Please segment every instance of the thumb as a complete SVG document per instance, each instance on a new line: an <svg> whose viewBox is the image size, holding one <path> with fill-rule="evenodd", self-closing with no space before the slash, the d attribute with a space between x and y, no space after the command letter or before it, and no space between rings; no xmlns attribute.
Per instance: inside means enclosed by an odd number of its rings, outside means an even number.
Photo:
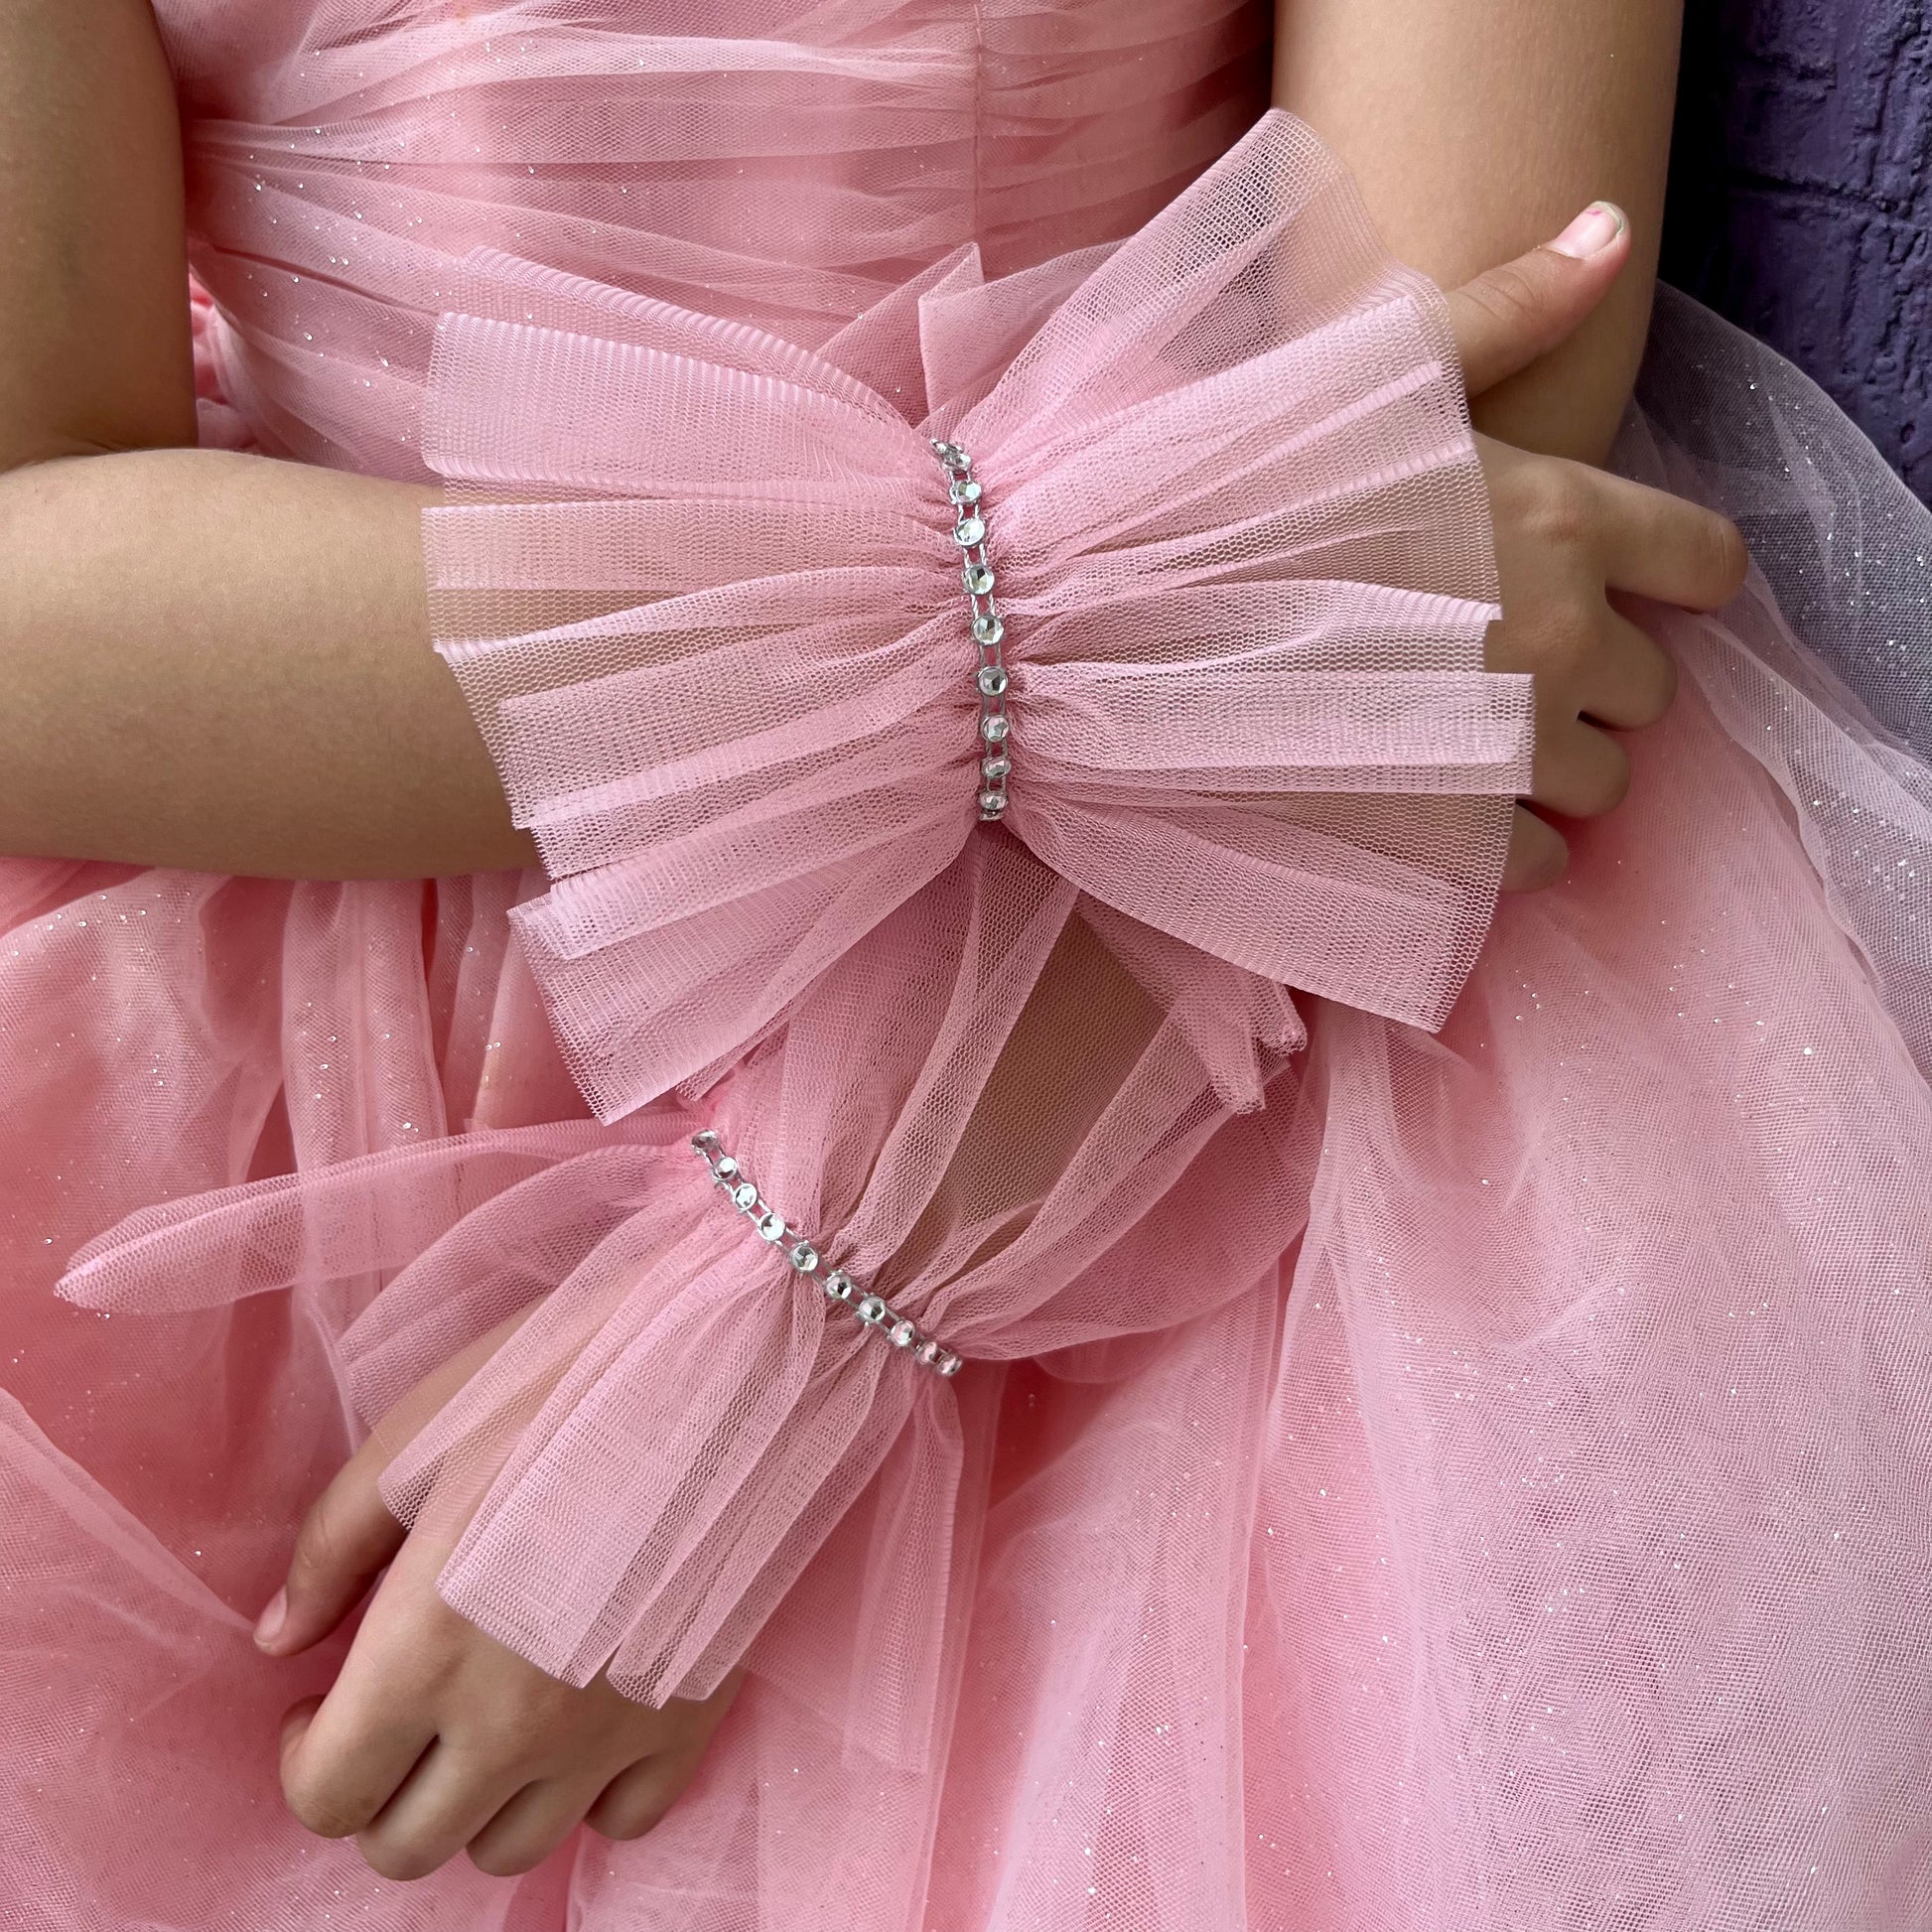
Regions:
<svg viewBox="0 0 1932 1932"><path fill-rule="evenodd" d="M260 1616L255 1629L256 1645L272 1655L285 1656L300 1652L329 1634L353 1609L402 1545L406 1532L382 1501L378 1480L389 1456L372 1437L343 1467L302 1521L283 1586Z"/></svg>
<svg viewBox="0 0 1932 1932"><path fill-rule="evenodd" d="M1620 209L1605 201L1587 207L1557 238L1474 279L1447 296L1468 395L1477 396L1561 345L1601 302L1630 256L1629 222Z"/></svg>
<svg viewBox="0 0 1932 1932"><path fill-rule="evenodd" d="M408 1534L383 1502L379 1481L391 1460L528 1316L527 1309L497 1325L424 1379L390 1410L307 1513L300 1527L284 1584L260 1615L253 1633L257 1646L272 1655L288 1657L320 1641L347 1616L400 1550Z"/></svg>

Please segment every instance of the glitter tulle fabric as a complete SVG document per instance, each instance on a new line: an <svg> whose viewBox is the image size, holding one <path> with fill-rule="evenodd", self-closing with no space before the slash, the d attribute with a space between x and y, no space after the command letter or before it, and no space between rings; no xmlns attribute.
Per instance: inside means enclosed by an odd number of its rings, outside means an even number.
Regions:
<svg viewBox="0 0 1932 1932"><path fill-rule="evenodd" d="M189 133L206 441L450 485L425 534L435 625L549 876L305 887L48 864L2 866L0 1594L5 1909L58 1932L353 1924L400 1932L1012 1932L1913 1926L1932 1916L1932 1697L1916 1657L1932 1594L1932 851L1931 520L1803 378L1691 305L1666 297L1619 465L1738 515L1762 569L1722 619L1649 618L1686 672L1672 718L1634 741L1631 803L1579 833L1565 886L1491 910L1528 721L1521 684L1479 668L1493 591L1482 491L1435 293L1382 256L1333 161L1263 100L1266 19L1204 0L499 5L163 0ZM545 1669L658 1700L751 1673L691 1791L645 1841L579 1840L529 1877L388 1884L279 1811L274 1720L341 1655L271 1666L246 1641L303 1507L361 1435L432 1366L517 1314L522 1326L390 1469L391 1506L452 1546L449 1599ZM1013 806L977 823L974 653L934 432L973 451L1008 628ZM729 1209L687 1144L712 1124L786 1215L967 1360L946 1382L859 1327Z"/></svg>

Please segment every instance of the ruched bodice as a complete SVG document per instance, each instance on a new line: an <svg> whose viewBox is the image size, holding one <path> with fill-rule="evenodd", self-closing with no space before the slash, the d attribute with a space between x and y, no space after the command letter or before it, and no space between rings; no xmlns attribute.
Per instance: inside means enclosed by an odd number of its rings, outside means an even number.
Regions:
<svg viewBox="0 0 1932 1932"><path fill-rule="evenodd" d="M190 168L193 265L220 311L207 339L218 382L264 448L379 475L421 477L416 441L431 333L463 254L484 246L712 315L746 321L812 348L962 243L977 242L992 275L1132 232L1230 145L1264 107L1269 15L1264 0L1173 0L1122 8L1107 0L856 0L816 6L777 0L446 4L330 0L238 7L219 0L162 0L158 9L181 87Z"/></svg>

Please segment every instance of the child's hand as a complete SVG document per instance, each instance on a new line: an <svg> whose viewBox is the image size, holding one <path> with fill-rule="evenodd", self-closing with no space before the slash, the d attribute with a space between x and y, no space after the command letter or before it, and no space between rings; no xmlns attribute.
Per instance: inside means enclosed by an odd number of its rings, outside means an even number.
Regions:
<svg viewBox="0 0 1932 1932"><path fill-rule="evenodd" d="M1581 464L1536 455L1478 436L1491 501L1504 616L1485 640L1489 670L1533 673L1536 713L1532 804L1561 817L1589 819L1620 805L1631 782L1629 757L1610 732L1640 729L1661 720L1676 695L1675 663L1649 635L1615 607L1619 592L1694 611L1716 611L1737 595L1748 561L1740 534L1726 519L1698 505ZM1543 817L1519 804L1504 878L1507 890L1532 890L1557 883L1568 866L1568 843Z"/></svg>
<svg viewBox="0 0 1932 1932"><path fill-rule="evenodd" d="M1504 618L1489 632L1485 659L1491 671L1532 673L1535 681L1536 739L1531 802L1561 817L1585 818L1614 810L1629 786L1629 759L1607 731L1639 729L1661 719L1676 693L1676 668L1660 647L1614 606L1619 593L1702 612L1720 609L1741 589L1749 560L1735 525L1698 505L1576 462L1541 456L1480 436L1476 439L1490 495ZM1560 346L1599 303L1630 256L1627 227L1615 211L1597 204L1555 242L1478 278L1449 298L1468 394L1478 396ZM1555 884L1567 866L1567 842L1543 817L1518 805L1505 878L1506 889L1523 890Z"/></svg>
<svg viewBox="0 0 1932 1932"><path fill-rule="evenodd" d="M307 1828L329 1838L353 1836L371 1867L398 1880L425 1876L463 1850L486 1873L517 1874L538 1864L581 1821L613 1840L638 1837L651 1829L690 1780L739 1684L735 1676L712 1700L653 1710L623 1697L602 1679L579 1691L549 1677L457 1615L439 1597L434 1583L449 1550L424 1537L406 1536L380 1500L377 1479L396 1450L504 1338L512 1322L427 1380L395 1413L414 1419L398 1431L393 1416L345 1467L304 1519L284 1588L261 1617L256 1641L273 1656L297 1654L335 1629L388 1567L329 1696L295 1705L284 1720L281 1778L290 1809Z"/></svg>

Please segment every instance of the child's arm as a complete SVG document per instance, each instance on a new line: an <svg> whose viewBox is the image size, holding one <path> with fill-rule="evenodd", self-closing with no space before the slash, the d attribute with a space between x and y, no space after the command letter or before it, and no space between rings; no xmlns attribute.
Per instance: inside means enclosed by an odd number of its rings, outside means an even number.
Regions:
<svg viewBox="0 0 1932 1932"><path fill-rule="evenodd" d="M1661 230L1681 30L1681 0L1277 0L1275 101L1311 122L1348 164L1391 250L1449 289L1555 231L1591 197L1606 197L1627 213L1629 262L1600 308L1559 350L1471 401L1477 429L1517 449L1595 465L1605 460L1628 402L1647 334ZM1627 770L1621 747L1560 704L1552 712L1547 674L1539 677L1538 802L1567 815L1577 810L1569 783L1548 783L1555 753L1594 779L1598 804L1619 799ZM1566 841L1546 820L1519 806L1511 856L1515 883L1546 883L1567 865ZM1506 621L1491 633L1491 662L1540 667L1517 601L1505 595ZM1487 300L1507 310L1513 286L1507 273L1486 278ZM1492 474L1499 544L1507 544L1511 516ZM1726 533L1734 570L1741 577L1741 547ZM1601 611L1596 630L1623 621ZM1602 723L1625 722L1593 707Z"/></svg>
<svg viewBox="0 0 1932 1932"><path fill-rule="evenodd" d="M422 875L531 863L455 684L430 647L420 560L419 510L435 493L308 468L196 450L180 143L172 83L147 0L11 0L0 12L0 224L8 270L0 280L0 853L97 858L294 876Z"/></svg>
<svg viewBox="0 0 1932 1932"><path fill-rule="evenodd" d="M112 859L231 873L302 877L419 877L535 863L534 848L512 827L497 779L453 677L431 647L418 517L437 492L310 467L208 451L156 450L43 463L0 478L0 854Z"/></svg>
<svg viewBox="0 0 1932 1932"><path fill-rule="evenodd" d="M0 468L106 450L194 444L195 430L180 146L174 94L147 0L11 0L0 12L0 230L9 263L0 291Z"/></svg>
<svg viewBox="0 0 1932 1932"><path fill-rule="evenodd" d="M249 658L251 599L285 593L315 624L339 623L340 643L320 655L316 677L341 676L368 634L395 638L400 651L442 676L425 642L408 646L409 623L385 631L383 610L372 608L356 625L335 616L326 595L342 558L355 558L358 594L365 578L417 598L412 498L407 545L384 549L377 523L355 524L360 503L376 501L353 481L268 466L233 466L210 458L199 469L167 470L203 460L174 455L87 458L66 469L68 476L126 475L132 494L125 528L111 515L83 528L85 564L69 570L78 600L97 595L103 556L124 553L126 577L110 579L118 590L139 586L150 599L156 592L142 570L178 577L169 632L177 621L190 636L207 625L200 660L221 674L200 681L153 673L156 698L178 703L210 687L226 691L247 727L234 732L237 757L256 759L250 809L270 819L288 809L281 836L300 840L309 824L325 824L338 837L338 814L360 803L352 794L332 802L323 794L301 792L302 760L285 757L279 740L267 738L275 697L258 698L246 679L229 676L229 665L252 664L255 679L276 668L274 656ZM470 1725L481 1741L468 1761L468 1786L425 1783L412 1802L387 1812L392 1827L372 1849L387 1870L426 1870L497 1815L497 1791L505 1782L512 1791L529 1780L527 1753L559 1751L547 1691L529 1666L516 1667L488 1649L487 1640L440 1610L424 1565L392 1567L383 1604L361 1624L351 1665L311 1725L298 1725L291 1736L288 1765L292 1788L308 1819L320 1829L360 1832L420 1758L424 1736ZM1072 1011L1081 1024L1055 1027L1044 1066L1039 1063L1037 1034L1027 1061L1001 1069L1005 1090L1022 1093L1039 1118L1030 1121L1028 1156L1043 1166L1065 1154L1057 1141L1080 1133L1077 1119L1058 1132L1052 1107L1037 1107L1037 1096L1055 1090L1054 1072L1093 1046L1118 1057L1135 1049L1133 988L1116 969L1121 999L1096 998L1078 974L1044 989L1053 1019ZM1683 564L1682 579L1655 587L1658 594L1719 600L1723 585L1700 585L1697 511L1684 529L1675 527L1661 502L1639 505L1609 494L1605 479L1603 495L1588 499L1596 528L1686 538L1682 557L1665 540L1635 544L1648 567ZM184 549L202 542L199 523L184 530L155 522L172 498L168 477L238 479L235 484L199 485L184 513L199 518L208 500L227 503L235 541L219 554L212 587L201 587L191 563L147 556L158 542ZM298 1581L276 1648L292 1650L317 1638L359 1593L365 1577L311 1578L319 1587L305 1597ZM1601 572L1587 557L1568 575L1530 588L1524 602L1561 612L1600 604ZM181 774L186 797L177 825L184 836L212 837L204 827L220 827L209 803L232 778L191 767ZM320 683L303 686L303 703L289 707L293 718L352 716L355 697ZM410 725L377 709L366 725L391 766L408 759L391 734ZM363 1490L364 1517L385 1539L368 1547L378 1565L394 1552L394 1541L380 1520L380 1501ZM303 518L316 516L315 503L342 502L342 522L318 535ZM542 1738L519 1734L514 1697L545 1721ZM71 504L67 512L44 511L37 541L56 527L85 523ZM292 626L282 632L289 652L315 657L315 635ZM987 1161L1014 1158L989 1110ZM102 651L98 675L126 676L119 658ZM408 782L416 773L376 770L369 782ZM548 1819L561 1833L577 1815L565 1806ZM258 836L249 823L224 828L238 840ZM350 760L363 757L367 746L351 741L341 752ZM195 755L204 761L220 755L206 738ZM58 466L35 473L39 484L64 475ZM458 1671L455 1664L480 1658L476 1672ZM343 492L340 498L304 493L325 488ZM516 1859L544 1848L532 1839ZM522 1868L505 1857L490 1868ZM1601 287L1585 275L1591 301ZM122 650L142 642L138 635L122 639ZM580 1704L565 1728L591 1708ZM287 503L274 495L282 487L292 493ZM233 596L231 613L219 601ZM222 527L215 515L207 532Z"/></svg>
<svg viewBox="0 0 1932 1932"><path fill-rule="evenodd" d="M170 447L192 435L177 138L167 72L144 0L20 0L0 15L0 227L16 245L0 315L0 668L10 700L0 714L0 850L295 876L419 876L531 862L453 681L429 647L416 519L431 492L296 466ZM1507 64L1516 107L1476 141L1462 95L1441 83L1449 49L1460 49L1475 101L1496 50L1452 29L1467 0L1429 0L1434 30L1367 46L1364 9L1297 0L1283 42L1286 99L1317 117L1369 178L1372 205L1406 249L1440 274L1483 257L1491 231L1514 234L1602 161L1640 215L1655 205L1663 142L1643 132L1668 111L1667 0L1615 11L1593 0L1580 24L1519 22ZM1484 411L1490 427L1543 447L1599 450L1626 391L1649 290L1646 276L1585 358L1555 357ZM1557 110L1587 85L1551 90L1573 63L1590 77L1618 76L1584 119ZM1382 53L1440 43L1432 63Z"/></svg>
<svg viewBox="0 0 1932 1932"><path fill-rule="evenodd" d="M1647 330L1662 218L1683 0L1279 0L1275 98L1313 126L1349 165L1391 252L1452 288L1491 263L1510 259L1559 227L1591 197L1608 197L1630 214L1634 260L1602 308L1562 351L1479 402L1477 428L1521 448L1600 463L1628 400Z"/></svg>

